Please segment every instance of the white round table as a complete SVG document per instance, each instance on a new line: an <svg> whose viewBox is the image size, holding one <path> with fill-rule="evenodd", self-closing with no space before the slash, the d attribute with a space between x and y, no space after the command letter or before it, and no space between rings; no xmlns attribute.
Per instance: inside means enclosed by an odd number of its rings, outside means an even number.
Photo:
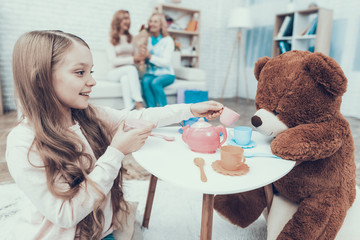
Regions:
<svg viewBox="0 0 360 240"><path fill-rule="evenodd" d="M170 142L160 138L154 137L149 137L144 146L138 151L133 153L135 160L144 168L151 173L150 184L143 222L143 227L148 227L153 199L156 187L156 183L158 178L181 187L203 193L203 206L201 230L201 239L211 239L214 194L230 194L244 192L265 186L279 179L288 173L295 165L295 161L286 160L266 157L255 157L246 159L246 163L250 169L247 174L240 176L227 176L214 171L211 165L212 162L220 159L220 150L213 154L204 154L191 151L187 144L182 140L182 136L178 131L179 127L165 127L152 130L153 132L175 137L175 141ZM253 132L252 139L255 143L255 147L250 149L245 149L245 153L267 153L271 154L270 145L272 138L267 137L257 132ZM194 164L193 159L196 157L202 157L205 161L204 171L207 177L207 182L200 181L200 169ZM229 139L233 129L227 129Z"/></svg>

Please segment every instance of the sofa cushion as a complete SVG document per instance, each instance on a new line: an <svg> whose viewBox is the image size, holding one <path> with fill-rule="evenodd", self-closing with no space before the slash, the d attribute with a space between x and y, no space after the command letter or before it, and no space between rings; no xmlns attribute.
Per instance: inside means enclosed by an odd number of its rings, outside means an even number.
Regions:
<svg viewBox="0 0 360 240"><path fill-rule="evenodd" d="M107 98L120 97L122 96L122 92L121 83L117 82L105 81L96 81L96 84L92 89L91 95L90 93L91 98Z"/></svg>
<svg viewBox="0 0 360 240"><path fill-rule="evenodd" d="M176 77L176 78L191 81L205 81L206 77L205 71L201 70L202 69L183 67L176 67L174 69Z"/></svg>
<svg viewBox="0 0 360 240"><path fill-rule="evenodd" d="M93 73L92 75L96 81L106 81L107 79L108 72L112 69L110 62L109 62L107 54L105 50L92 50L93 62L94 65L92 71L93 69Z"/></svg>
<svg viewBox="0 0 360 240"><path fill-rule="evenodd" d="M202 90L206 90L206 82L204 81L189 81L177 79L175 79L174 83L168 86L164 89L166 95L172 95L177 94L178 89L193 89Z"/></svg>
<svg viewBox="0 0 360 240"><path fill-rule="evenodd" d="M121 97L122 93L121 84L117 82L105 81L97 81L96 85L92 88L91 97L92 98L106 98ZM166 95L173 95L177 93L178 89L189 89L206 90L206 86L205 81L187 81L183 80L175 79L174 83L168 86L164 89Z"/></svg>
<svg viewBox="0 0 360 240"><path fill-rule="evenodd" d="M92 51L94 65L93 69L94 71L93 76L97 83L93 88L90 97L90 102L94 104L107 106L119 109L123 108L122 93L121 82L112 82L107 80L107 76L108 72L111 68L106 51L104 50L95 50ZM176 103L176 95L179 89L185 89L207 90L205 73L203 70L195 68L189 68L181 67L181 57L179 52L174 52L172 60L172 63L174 67L176 77L175 82L164 89L169 104Z"/></svg>

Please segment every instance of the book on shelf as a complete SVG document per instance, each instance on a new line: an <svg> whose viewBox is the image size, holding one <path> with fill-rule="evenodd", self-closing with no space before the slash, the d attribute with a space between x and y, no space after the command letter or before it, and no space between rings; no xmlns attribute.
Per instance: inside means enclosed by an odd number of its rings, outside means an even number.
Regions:
<svg viewBox="0 0 360 240"><path fill-rule="evenodd" d="M309 29L307 33L307 35L316 34L317 25L318 17L314 18Z"/></svg>
<svg viewBox="0 0 360 240"><path fill-rule="evenodd" d="M294 17L292 16L285 16L284 20L281 26L277 35L278 38L286 36L290 36L292 35L293 27L293 23Z"/></svg>
<svg viewBox="0 0 360 240"><path fill-rule="evenodd" d="M280 53L284 53L291 50L291 44L286 41L279 41L279 45Z"/></svg>
<svg viewBox="0 0 360 240"><path fill-rule="evenodd" d="M318 19L317 15L304 30L301 34L302 35L309 35L316 34L317 25Z"/></svg>
<svg viewBox="0 0 360 240"><path fill-rule="evenodd" d="M284 36L292 36L293 32L293 28L294 18L292 15L290 18L290 21L287 26L283 35Z"/></svg>

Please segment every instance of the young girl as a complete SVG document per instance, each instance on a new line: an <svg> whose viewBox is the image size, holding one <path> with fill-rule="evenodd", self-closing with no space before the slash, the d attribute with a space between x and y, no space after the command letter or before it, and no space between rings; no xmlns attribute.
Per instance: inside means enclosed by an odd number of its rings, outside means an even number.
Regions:
<svg viewBox="0 0 360 240"><path fill-rule="evenodd" d="M17 185L25 193L28 202L17 223L13 239L102 239L121 227L121 220L127 212L122 190L122 173L121 162L125 155L135 151L142 147L154 126L142 129L137 129L123 132L125 118L138 118L154 122L159 126L175 123L193 116L211 119L217 118L222 112L222 104L213 101L189 105L185 104L145 109L139 111L117 110L92 106L88 103L91 90L96 83L91 75L93 63L89 46L77 36L59 31L34 31L22 35L15 44L13 55L13 72L16 94L23 116L22 120L10 133L7 140L6 158L9 170Z"/></svg>

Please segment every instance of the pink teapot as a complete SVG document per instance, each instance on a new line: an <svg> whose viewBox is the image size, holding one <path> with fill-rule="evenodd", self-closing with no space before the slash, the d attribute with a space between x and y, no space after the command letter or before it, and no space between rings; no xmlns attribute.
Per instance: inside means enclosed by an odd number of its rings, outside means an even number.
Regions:
<svg viewBox="0 0 360 240"><path fill-rule="evenodd" d="M198 121L190 126L189 125L182 127L183 131L182 138L185 143L187 143L191 150L195 152L204 153L215 153L218 148L225 142L227 138L227 134L226 129L223 125L219 125L214 127L209 123L205 122L203 118L200 118ZM224 133L223 134L223 139L224 140L220 141L220 132Z"/></svg>

